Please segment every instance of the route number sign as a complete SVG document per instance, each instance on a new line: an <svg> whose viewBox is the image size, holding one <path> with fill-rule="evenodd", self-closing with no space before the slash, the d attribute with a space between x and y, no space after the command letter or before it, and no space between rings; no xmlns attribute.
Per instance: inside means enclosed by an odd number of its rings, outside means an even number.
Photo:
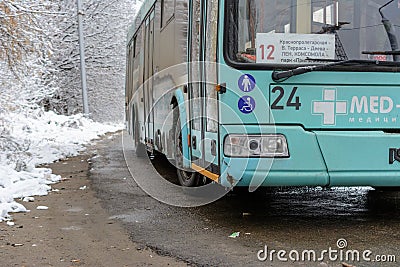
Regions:
<svg viewBox="0 0 400 267"><path fill-rule="evenodd" d="M307 58L316 59L335 59L335 34L302 34L280 33L258 33L256 37L257 54L256 59L257 63L295 64L309 63L313 61L307 60Z"/></svg>

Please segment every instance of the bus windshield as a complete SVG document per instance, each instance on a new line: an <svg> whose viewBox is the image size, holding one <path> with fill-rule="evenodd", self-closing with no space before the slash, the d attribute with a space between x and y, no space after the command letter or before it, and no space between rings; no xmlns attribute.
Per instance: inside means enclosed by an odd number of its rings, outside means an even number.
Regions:
<svg viewBox="0 0 400 267"><path fill-rule="evenodd" d="M226 13L226 39L225 46L227 58L234 63L251 64L290 65L313 65L317 62L331 62L349 60L399 61L400 54L392 51L399 51L400 35L400 0L368 0L362 1L352 0L227 0ZM393 35L390 39L388 30Z"/></svg>

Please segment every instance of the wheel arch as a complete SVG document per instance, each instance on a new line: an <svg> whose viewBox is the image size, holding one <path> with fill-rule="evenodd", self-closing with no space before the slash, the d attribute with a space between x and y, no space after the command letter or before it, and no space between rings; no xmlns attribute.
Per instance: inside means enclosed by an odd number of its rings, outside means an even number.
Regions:
<svg viewBox="0 0 400 267"><path fill-rule="evenodd" d="M178 109L177 114L180 119L180 125L174 125L175 129L182 131L182 144L187 144L183 146L183 165L186 169L191 167L191 156L189 144L190 144L189 140L190 136L190 123L188 119L188 106L183 91L180 87L179 89L175 90L171 100L172 110ZM175 118L175 111L174 113L174 123L176 123L178 118Z"/></svg>

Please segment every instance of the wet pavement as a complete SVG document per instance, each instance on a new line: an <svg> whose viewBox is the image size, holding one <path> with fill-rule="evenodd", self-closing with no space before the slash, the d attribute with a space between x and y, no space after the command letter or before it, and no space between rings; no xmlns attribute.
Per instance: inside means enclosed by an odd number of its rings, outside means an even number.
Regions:
<svg viewBox="0 0 400 267"><path fill-rule="evenodd" d="M343 262L353 266L398 266L396 263L379 263L375 259L393 260L392 255L400 262L400 193L392 192L378 192L371 188L336 188L332 189L312 188L275 188L262 193L249 195L230 193L214 203L195 208L182 208L169 206L151 198L138 187L126 166L122 150L121 134L111 139L106 140L97 145L97 156L92 159L90 177L102 204L109 212L112 219L120 220L128 231L133 241L156 250L159 254L172 256L194 266L342 266ZM132 156L130 166L134 174L151 179L153 166L147 160ZM173 181L176 177L174 168L162 157L152 162L166 179ZM265 253L257 253L264 248L268 246L268 258L264 261L260 261L257 256L264 257ZM240 231L239 237L230 239L229 235ZM135 154L128 148L129 155ZM278 250L285 250L279 256ZM315 252L315 258L311 251Z"/></svg>

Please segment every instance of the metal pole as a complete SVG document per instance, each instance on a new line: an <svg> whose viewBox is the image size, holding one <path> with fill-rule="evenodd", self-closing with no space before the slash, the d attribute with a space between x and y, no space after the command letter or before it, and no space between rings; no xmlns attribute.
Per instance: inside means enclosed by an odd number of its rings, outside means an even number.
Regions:
<svg viewBox="0 0 400 267"><path fill-rule="evenodd" d="M81 72L82 93L83 101L83 112L85 117L89 117L88 95L87 90L86 70L85 61L85 48L83 30L83 16L82 5L81 0L77 0L78 23L79 39L80 54Z"/></svg>

